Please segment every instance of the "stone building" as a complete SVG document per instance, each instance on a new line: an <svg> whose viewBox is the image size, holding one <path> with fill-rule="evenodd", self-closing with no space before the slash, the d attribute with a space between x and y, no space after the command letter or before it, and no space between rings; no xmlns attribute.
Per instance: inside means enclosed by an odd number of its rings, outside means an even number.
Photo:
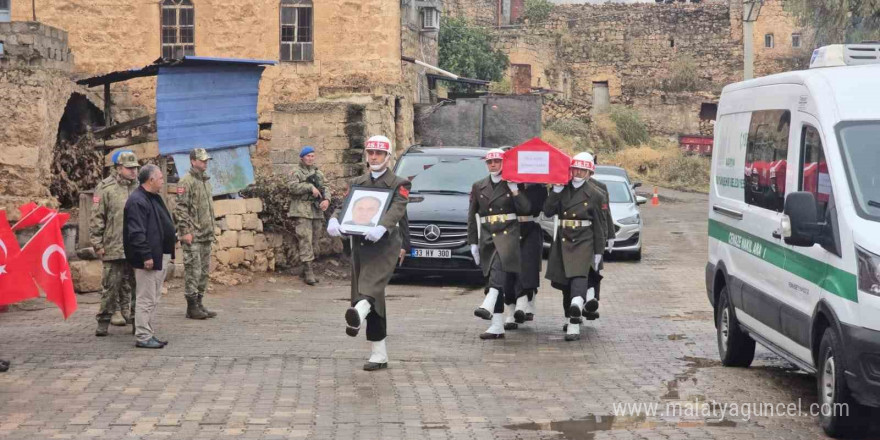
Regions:
<svg viewBox="0 0 880 440"><path fill-rule="evenodd" d="M440 12L440 0L415 0L404 2L384 0L363 0L356 2L340 0L108 0L97 3L91 0L35 1L35 15L39 21L68 31L70 49L76 56L70 67L77 79L147 65L160 57L178 58L184 55L275 60L278 64L265 70L260 86L258 111L261 137L255 162L281 171L290 167L291 152L306 144L314 145L332 180L349 176L354 168L345 163L361 159L350 151L362 147L362 137L382 132L404 147L413 141L412 104L428 99L423 70L401 60L402 55L436 64L436 21ZM113 122L121 122L155 112L155 78L142 78L112 85ZM11 0L11 20L30 20L32 15L31 1ZM342 115L350 105L364 112L366 118L354 127ZM281 141L270 140L277 134Z"/></svg>
<svg viewBox="0 0 880 440"><path fill-rule="evenodd" d="M636 108L644 116L653 132L667 134L704 132L711 129L708 119L714 117L717 100L723 85L742 80L743 64L742 3L735 0L694 3L603 3L572 1L555 5L549 19L541 23L524 23L517 18L519 0L447 0L446 15L466 17L474 23L493 28L497 47L507 53L511 63L509 75L517 92L537 89L547 94L543 118L585 117L609 105L621 104ZM811 51L804 32L796 26L793 18L783 10L782 0L766 0L755 27L755 75L764 75L804 67Z"/></svg>

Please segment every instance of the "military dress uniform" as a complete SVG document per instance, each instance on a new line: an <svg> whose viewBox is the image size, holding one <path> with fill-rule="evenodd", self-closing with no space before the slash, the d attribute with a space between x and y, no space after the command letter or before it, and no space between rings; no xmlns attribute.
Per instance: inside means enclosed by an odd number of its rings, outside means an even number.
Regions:
<svg viewBox="0 0 880 440"><path fill-rule="evenodd" d="M561 192L551 191L543 207L544 216L550 217L558 215L559 219L558 233L551 249L545 276L555 288L562 290L565 316L574 324L579 324L583 306L590 283L589 276L597 277L595 256L603 254L605 245L605 232L601 226L605 214L602 211L602 195L595 187L584 182L579 188L572 183L564 186Z"/></svg>
<svg viewBox="0 0 880 440"><path fill-rule="evenodd" d="M213 205L212 186L206 173L191 167L187 174L179 180L177 188L177 201L174 211L178 239L182 240L185 235L192 234L193 238L192 243L181 242L184 259L185 296L188 304L187 317L195 319L203 319L216 316L216 313L205 309L202 303L207 286L212 248L214 241L215 218ZM203 149L195 149L205 154L195 158L199 160L211 159Z"/></svg>
<svg viewBox="0 0 880 440"><path fill-rule="evenodd" d="M297 239L300 261L304 263L309 263L315 260L314 246L318 241L323 228L324 218L324 212L316 205L322 201L315 199L312 193L312 186L316 187L324 196L324 200L329 200L330 189L326 184L326 180L323 173L315 166L310 166L300 163L293 173L290 185L290 189L294 197L291 201L287 216L295 221L295 232Z"/></svg>
<svg viewBox="0 0 880 440"><path fill-rule="evenodd" d="M528 199L531 209L527 216L519 216L518 220L520 224L520 251L521 263L520 270L508 279L504 289L505 299L505 304L510 305L516 304L516 310L514 314L514 325L505 325L506 329L515 329L516 325L532 319L534 314L533 301L540 283L543 251L543 230L537 221L548 195L546 186L542 184L526 184L524 190L525 195Z"/></svg>
<svg viewBox="0 0 880 440"><path fill-rule="evenodd" d="M392 189L393 195L389 208L380 216L379 225L386 229L386 233L376 242L371 242L362 236L351 236L352 249L351 306L355 307L361 300L366 300L371 305L371 310L366 316L366 337L368 341L376 342L384 340L387 334L387 320L385 298L385 289L399 260L400 250L404 248L404 244L400 229L400 223L405 215L411 184L408 180L398 177L389 169L385 169L381 175L375 178L369 173L353 178L349 185L371 188ZM349 326L346 330L350 336L357 336L359 327ZM342 210L338 208L332 217L339 221Z"/></svg>
<svg viewBox="0 0 880 440"><path fill-rule="evenodd" d="M91 245L97 252L103 250L102 296L99 311L96 317L99 323L99 331L95 333L100 336L106 335L106 328L114 312L119 310L127 323L132 322L135 305L132 297L135 291L135 279L133 270L125 258L123 247L123 217L125 204L129 196L138 186L137 181L125 179L118 173L105 179L100 183L93 196L93 209L90 220L89 236ZM137 167L137 159L133 158L134 163Z"/></svg>
<svg viewBox="0 0 880 440"><path fill-rule="evenodd" d="M506 181L500 180L496 183L492 181L492 175L473 183L471 193L468 218L468 244L479 246L480 264L484 276L488 277L489 294L502 291L520 269L522 264L520 248L521 226L519 218L530 214L531 208L528 198L522 190L522 185L518 185L517 195L513 194ZM504 312L504 295L498 295L493 304L485 304L474 311L475 315L484 319L493 319L493 314L500 314ZM490 339L488 332L480 336L484 339ZM495 338L502 338L504 333L499 333Z"/></svg>

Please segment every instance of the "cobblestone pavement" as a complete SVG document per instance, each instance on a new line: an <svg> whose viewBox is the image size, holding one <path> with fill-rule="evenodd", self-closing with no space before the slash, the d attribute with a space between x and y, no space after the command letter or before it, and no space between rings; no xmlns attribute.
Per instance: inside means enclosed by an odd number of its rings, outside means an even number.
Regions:
<svg viewBox="0 0 880 440"><path fill-rule="evenodd" d="M736 370L719 366L711 311L704 289L704 269L707 247L705 198L644 207L646 225L644 258L640 262L616 261L606 266L600 319L587 326L579 343L563 341L560 294L546 286L539 293L537 319L501 341L483 342L476 337L488 325L471 314L482 298L482 289L451 280L401 280L388 289L390 369L372 373L360 370L370 351L366 340L345 336L343 315L347 305L347 281L326 279L311 289L295 278L277 275L232 288L216 287L205 301L220 317L208 321L186 320L182 289L173 286L163 298L158 317L158 334L171 342L164 350L136 350L126 328L112 327L109 338L94 338L96 304L86 304L66 323L55 308L0 314L0 356L14 362L9 372L0 374L0 439L98 438L109 439L279 439L294 438L377 439L598 439L821 438L814 416L729 416L719 423L692 410L760 402L802 405L804 412L815 401L814 380L760 348L753 368ZM615 409L615 404L658 404L656 415L644 406L631 415ZM683 413L675 414L668 407L677 404Z"/></svg>

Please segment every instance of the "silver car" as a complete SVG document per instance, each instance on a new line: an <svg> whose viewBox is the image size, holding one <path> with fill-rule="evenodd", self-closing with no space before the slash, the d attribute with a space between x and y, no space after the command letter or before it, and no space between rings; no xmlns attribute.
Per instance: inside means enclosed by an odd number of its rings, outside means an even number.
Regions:
<svg viewBox="0 0 880 440"><path fill-rule="evenodd" d="M605 174L597 174L593 177L608 186L609 198L609 203L614 223L615 235L612 251L613 256L627 255L636 260L641 260L642 246L641 238L642 226L642 220L638 206L647 202L646 198L636 195L627 178L620 176ZM539 217L539 221L545 234L545 248L550 248L553 232L553 219L544 217L543 214Z"/></svg>

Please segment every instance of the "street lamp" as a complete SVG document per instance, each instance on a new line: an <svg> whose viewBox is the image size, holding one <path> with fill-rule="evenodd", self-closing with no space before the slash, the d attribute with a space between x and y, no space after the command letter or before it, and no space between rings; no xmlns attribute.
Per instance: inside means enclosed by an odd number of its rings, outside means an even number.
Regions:
<svg viewBox="0 0 880 440"><path fill-rule="evenodd" d="M754 46L753 41L754 23L758 18L761 8L763 5L763 0L743 0L743 33L744 55L744 80L751 79L754 77Z"/></svg>

